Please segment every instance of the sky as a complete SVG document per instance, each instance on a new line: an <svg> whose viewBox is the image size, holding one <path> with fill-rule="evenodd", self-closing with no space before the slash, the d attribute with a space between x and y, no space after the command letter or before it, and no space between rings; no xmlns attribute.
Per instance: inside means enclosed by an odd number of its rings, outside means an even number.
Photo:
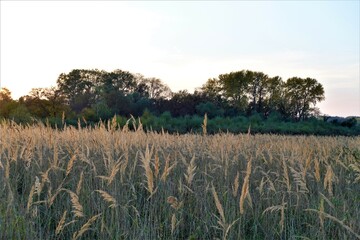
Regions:
<svg viewBox="0 0 360 240"><path fill-rule="evenodd" d="M9 88L14 99L27 94L32 88L55 86L58 76L62 73L67 73L74 69L100 69L108 71L118 69L161 79L165 83L175 92L185 89L192 93L196 87L200 87L210 78L215 78L220 74L243 70L261 71L271 76L281 76L285 82L290 77L314 78L325 87L325 100L317 105L323 114L335 116L360 116L360 1L132 1L1 1L0 0L0 75L1 87Z"/></svg>

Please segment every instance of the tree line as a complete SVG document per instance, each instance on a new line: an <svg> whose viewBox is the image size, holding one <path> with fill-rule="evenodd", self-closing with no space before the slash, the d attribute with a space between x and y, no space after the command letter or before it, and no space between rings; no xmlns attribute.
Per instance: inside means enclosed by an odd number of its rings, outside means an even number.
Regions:
<svg viewBox="0 0 360 240"><path fill-rule="evenodd" d="M324 99L324 88L316 79L293 77L284 81L280 76L270 77L262 72L246 70L221 74L216 78L209 79L192 93L185 90L174 92L158 78L147 78L140 74L135 74L118 69L111 72L95 69L75 69L67 73L63 73L59 75L56 86L49 88L34 88L26 95L21 97L16 101L11 98L11 92L3 87L0 94L0 118L13 119L19 122L29 122L31 118L48 119L58 123L64 116L69 121L75 121L80 118L87 122L95 123L101 120L107 120L117 115L125 118L147 116L158 117L163 115L174 118L206 115L211 119L215 118L256 117L265 120L270 118L285 121L301 122L317 116L321 113L315 105Z"/></svg>

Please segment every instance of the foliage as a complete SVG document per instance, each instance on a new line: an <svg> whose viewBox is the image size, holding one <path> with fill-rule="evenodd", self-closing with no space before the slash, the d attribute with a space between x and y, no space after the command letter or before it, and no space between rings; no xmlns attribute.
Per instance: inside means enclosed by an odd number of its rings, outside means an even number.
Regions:
<svg viewBox="0 0 360 240"><path fill-rule="evenodd" d="M28 95L21 97L18 101L11 99L11 94L9 90L3 88L0 93L0 117L7 119L11 117L18 122L27 123L33 118L46 122L51 119L50 124L57 126L59 121L77 126L79 118L82 124L96 125L100 120L107 120L116 115L126 118L135 117L143 117L145 128L159 131L163 128L169 131L182 133L199 131L201 123L200 119L206 114L209 118L209 133L215 133L221 131L229 131L235 133L246 132L251 124L252 131L261 133L312 134L322 135L331 134L356 135L359 131L356 120L350 119L335 125L308 122L312 118L321 116L315 104L324 99L324 90L321 84L314 79L293 77L284 82L279 76L271 77L264 73L246 70L221 74L216 78L211 78L193 93L183 90L173 93L167 85L157 78L146 78L140 74L135 74L118 69L111 72L95 69L75 69L67 73L62 73L58 78L56 87L32 89Z"/></svg>

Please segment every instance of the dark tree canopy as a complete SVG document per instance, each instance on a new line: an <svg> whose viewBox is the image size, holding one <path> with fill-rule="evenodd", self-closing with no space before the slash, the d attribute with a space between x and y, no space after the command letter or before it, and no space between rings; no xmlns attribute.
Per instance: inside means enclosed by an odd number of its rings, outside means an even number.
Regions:
<svg viewBox="0 0 360 240"><path fill-rule="evenodd" d="M199 88L193 93L183 90L173 93L169 87L159 79L154 77L148 78L140 74L136 74L118 69L110 72L96 69L75 69L67 73L60 74L57 80L57 86L49 88L33 88L28 95L21 97L18 101L12 100L10 91L3 88L0 92L0 118L13 118L23 123L32 117L43 119L49 118L58 123L63 121L64 115L68 119L80 119L94 123L100 120L106 120L115 115L127 118L131 116L139 117L143 116L148 123L154 123L154 116L159 117L161 124L165 124L173 118L184 118L183 129L187 131L191 130L193 125L200 126L202 116L207 115L209 120L214 119L218 122L222 119L234 118L240 122L247 118L253 126L264 120L269 119L280 121L300 121L308 119L318 114L316 104L324 99L324 88L316 79L294 77L284 81L278 76L272 77L262 72L256 71L244 70L221 74L215 78L210 78ZM171 130L176 131L172 126L168 125ZM194 117L193 123L189 120Z"/></svg>
<svg viewBox="0 0 360 240"><path fill-rule="evenodd" d="M284 98L288 114L293 118L299 120L307 118L312 112L316 103L325 99L323 86L314 79L310 78L303 79L296 77L288 79L284 86L284 94L285 94Z"/></svg>

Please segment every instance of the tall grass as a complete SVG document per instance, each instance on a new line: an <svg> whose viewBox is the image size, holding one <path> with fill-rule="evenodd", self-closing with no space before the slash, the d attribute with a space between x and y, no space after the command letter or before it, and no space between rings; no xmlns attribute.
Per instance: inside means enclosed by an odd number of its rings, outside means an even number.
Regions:
<svg viewBox="0 0 360 240"><path fill-rule="evenodd" d="M206 119L203 125L203 134L187 134L183 135L151 132L145 133L133 119L135 131L128 131L128 124L120 130L113 121L93 128L77 128L64 126L63 130L53 129L42 124L23 126L8 122L0 123L0 239L215 239L360 239L360 137L331 137L256 135L244 134L236 135L227 133L212 135L206 135Z"/></svg>

